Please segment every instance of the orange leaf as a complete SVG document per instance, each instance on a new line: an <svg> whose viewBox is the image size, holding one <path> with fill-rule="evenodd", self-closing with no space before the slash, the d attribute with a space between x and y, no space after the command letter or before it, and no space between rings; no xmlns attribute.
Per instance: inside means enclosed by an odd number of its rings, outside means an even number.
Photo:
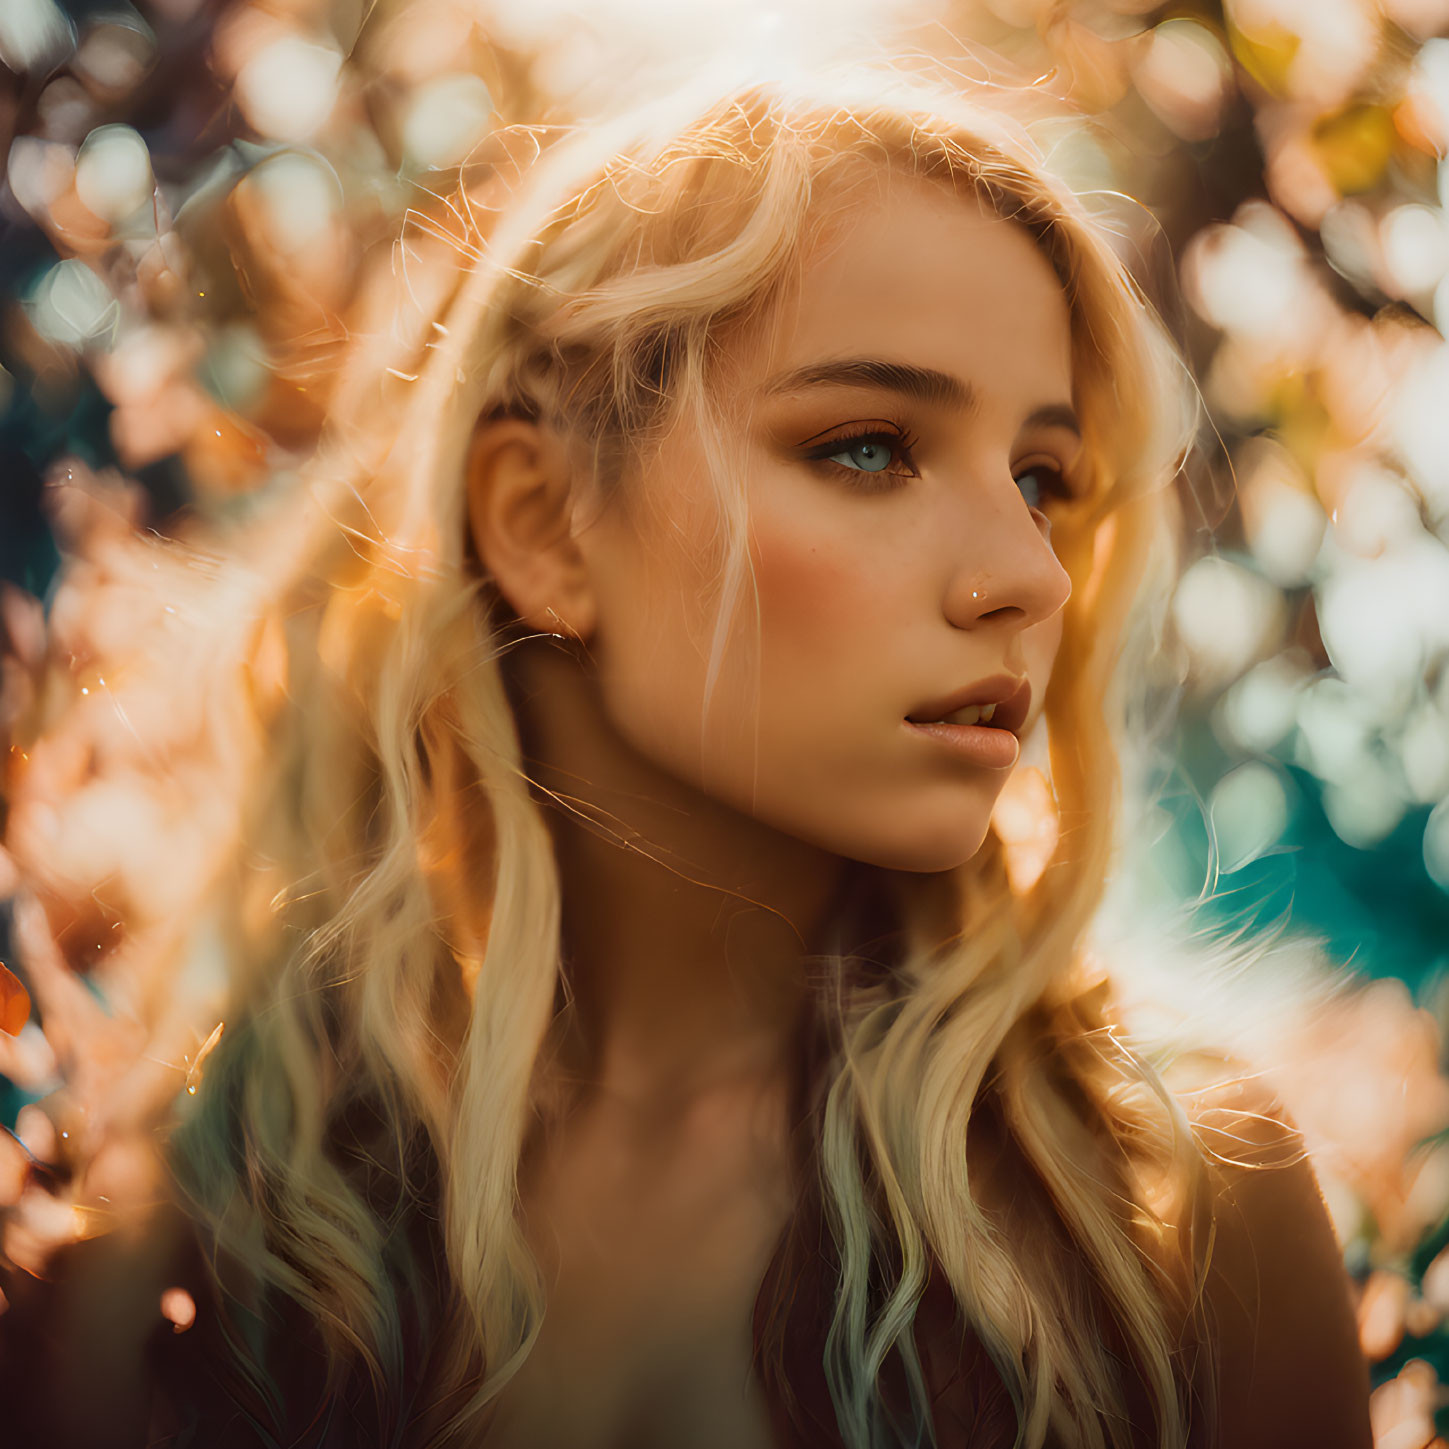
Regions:
<svg viewBox="0 0 1449 1449"><path fill-rule="evenodd" d="M17 976L0 962L0 1029L12 1036L17 1035L25 1025L30 1015L31 1004L28 992Z"/></svg>

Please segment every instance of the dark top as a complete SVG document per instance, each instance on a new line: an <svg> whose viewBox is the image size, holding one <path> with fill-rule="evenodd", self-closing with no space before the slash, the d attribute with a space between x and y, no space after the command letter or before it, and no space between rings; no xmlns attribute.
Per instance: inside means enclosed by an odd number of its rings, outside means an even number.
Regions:
<svg viewBox="0 0 1449 1449"><path fill-rule="evenodd" d="M259 1389L241 1382L217 1306L213 1278L190 1222L177 1208L158 1210L145 1233L116 1233L63 1249L42 1281L10 1265L0 1269L0 1282L10 1306L0 1317L0 1444L6 1449L255 1449L255 1445L309 1449L419 1449L428 1442L404 1404L401 1422L388 1427L365 1385L346 1385L321 1406L324 1361L319 1338L304 1322L282 1326L274 1373L287 1413L282 1429ZM822 1362L836 1279L833 1252L818 1204L805 1203L781 1240L758 1294L753 1322L757 1362L780 1449L842 1449ZM936 1442L943 1449L1011 1449L1017 1415L1003 1383L974 1334L961 1323L952 1295L940 1274L933 1274L916 1315L916 1340L932 1402ZM1122 1374L1137 1444L1155 1444L1148 1398L1125 1361ZM185 1288L197 1305L195 1325L180 1333L160 1315L160 1293L171 1285ZM890 1362L883 1373L883 1398L890 1411L903 1413L908 1400L901 1365ZM416 1392L427 1371L425 1350L413 1359L407 1392Z"/></svg>

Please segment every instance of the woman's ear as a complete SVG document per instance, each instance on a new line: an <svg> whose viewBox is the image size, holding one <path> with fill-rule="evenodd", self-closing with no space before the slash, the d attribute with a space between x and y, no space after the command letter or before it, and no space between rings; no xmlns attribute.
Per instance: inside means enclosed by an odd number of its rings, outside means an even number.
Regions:
<svg viewBox="0 0 1449 1449"><path fill-rule="evenodd" d="M470 446L466 466L469 529L478 558L522 623L545 633L565 632L583 641L593 633L596 609L584 554L575 541L572 529L576 494L569 452L557 435L526 419L506 418L480 423Z"/></svg>

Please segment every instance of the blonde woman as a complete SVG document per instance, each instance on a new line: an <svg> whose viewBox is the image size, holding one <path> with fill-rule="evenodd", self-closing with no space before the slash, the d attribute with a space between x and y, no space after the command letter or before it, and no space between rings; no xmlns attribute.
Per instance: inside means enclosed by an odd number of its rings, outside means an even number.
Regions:
<svg viewBox="0 0 1449 1449"><path fill-rule="evenodd" d="M9 1341L50 1444L487 1445L492 1449L817 1446L1366 1446L1367 1386L1336 1246L1309 1168L1267 1099L1199 1077L1167 1083L1116 1024L1111 969L1084 946L1113 857L1122 652L1137 599L1171 552L1170 484L1195 424L1185 371L1100 230L994 108L889 75L847 81L754 85L553 141L516 174L500 168L486 217L443 279L415 268L386 367L370 353L343 384L330 439L301 488L229 544L234 561L196 588L225 601L187 643L226 743L216 747L217 853L188 910L220 940L233 984L225 1031L168 1147L178 1203L124 1277L138 1305L167 1282L187 1285L198 1317L187 1335L93 1331L90 1357ZM1022 778L1039 780L1038 860L1012 859L997 803ZM41 846L10 842L38 872Z"/></svg>

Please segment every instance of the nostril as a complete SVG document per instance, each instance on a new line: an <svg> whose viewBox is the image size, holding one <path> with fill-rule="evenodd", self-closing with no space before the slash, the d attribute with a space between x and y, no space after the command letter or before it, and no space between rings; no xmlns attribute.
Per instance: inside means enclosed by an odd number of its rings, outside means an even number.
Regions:
<svg viewBox="0 0 1449 1449"><path fill-rule="evenodd" d="M1016 605L1002 605L984 612L978 617L983 620L994 620L1004 622L1013 622L1026 617L1026 610Z"/></svg>

